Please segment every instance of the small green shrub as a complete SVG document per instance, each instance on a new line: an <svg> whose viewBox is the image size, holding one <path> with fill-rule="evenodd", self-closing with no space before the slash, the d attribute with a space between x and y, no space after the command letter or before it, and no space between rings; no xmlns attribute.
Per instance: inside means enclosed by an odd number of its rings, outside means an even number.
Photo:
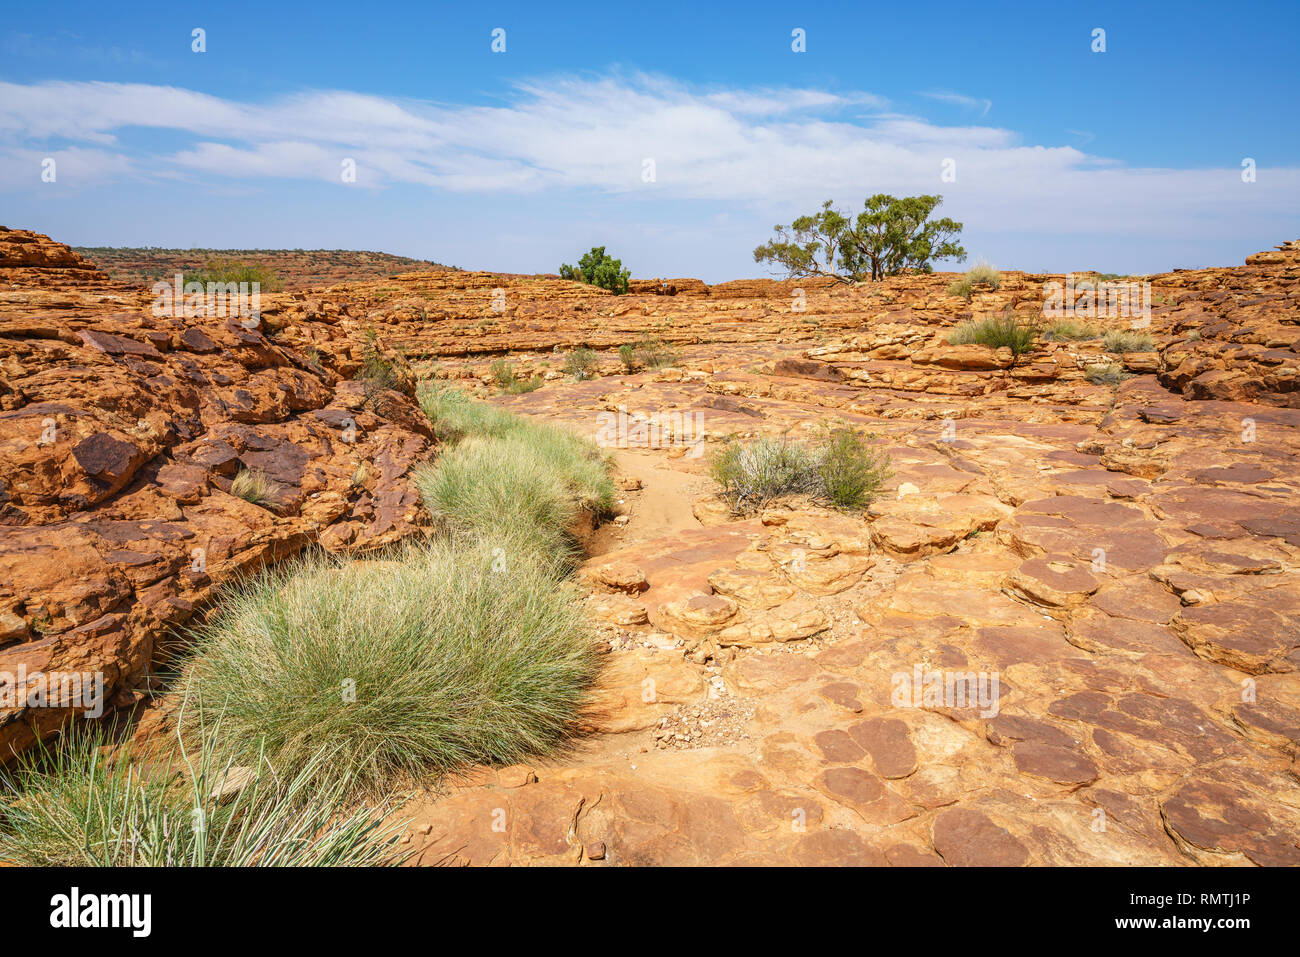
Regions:
<svg viewBox="0 0 1300 957"><path fill-rule="evenodd" d="M619 346L618 355L626 373L630 374L635 371L637 361L635 349L630 343Z"/></svg>
<svg viewBox="0 0 1300 957"><path fill-rule="evenodd" d="M364 406L379 414L383 414L385 399L384 393L390 390L403 391L404 378L396 362L386 357L380 350L376 334L373 330L367 330L361 366L354 379L363 384Z"/></svg>
<svg viewBox="0 0 1300 957"><path fill-rule="evenodd" d="M274 509L275 505L274 497L275 485L260 469L242 469L236 475L231 485L231 494L263 508Z"/></svg>
<svg viewBox="0 0 1300 957"><path fill-rule="evenodd" d="M746 514L759 510L774 500L790 495L806 495L842 508L857 508L869 502L879 491L891 473L888 459L869 445L870 437L847 427L832 427L823 430L810 448L783 437L763 436L746 443L734 437L729 439L711 460L711 474L719 486L723 498L735 513Z"/></svg>
<svg viewBox="0 0 1300 957"><path fill-rule="evenodd" d="M979 344L995 348L1009 348L1014 355L1020 355L1032 350L1035 338L1035 331L1032 326L1022 322L1013 316L1001 316L968 321L960 324L949 334L948 341L952 344Z"/></svg>
<svg viewBox="0 0 1300 957"><path fill-rule="evenodd" d="M490 366L490 374L493 380L500 390L508 394L519 394L532 392L541 387L543 380L541 376L534 376L527 378L518 378L514 370L512 364L502 359L494 361Z"/></svg>
<svg viewBox="0 0 1300 957"><path fill-rule="evenodd" d="M1149 334L1132 330L1112 330L1107 332L1103 340L1103 347L1107 352L1114 353L1143 352L1154 350L1154 341Z"/></svg>
<svg viewBox="0 0 1300 957"><path fill-rule="evenodd" d="M817 488L816 464L811 454L804 448L785 438L763 436L747 444L733 437L715 454L711 462L711 474L721 488L721 494L735 513L747 513L759 510L773 500L787 495L812 494Z"/></svg>
<svg viewBox="0 0 1300 957"><path fill-rule="evenodd" d="M892 472L888 458L869 443L870 437L857 430L844 427L826 429L817 449L817 466L825 495L834 506L846 509L863 507L877 495Z"/></svg>
<svg viewBox="0 0 1300 957"><path fill-rule="evenodd" d="M586 347L579 347L568 354L564 363L563 370L565 374L578 381L583 381L594 377L599 365L597 356L594 350Z"/></svg>
<svg viewBox="0 0 1300 957"><path fill-rule="evenodd" d="M1072 319L1062 319L1049 324L1042 332L1042 338L1051 341L1076 341L1096 339L1101 336L1100 329L1088 323Z"/></svg>
<svg viewBox="0 0 1300 957"><path fill-rule="evenodd" d="M1085 371L1085 378L1091 383L1101 385L1116 385L1130 377L1118 363L1111 362L1088 365Z"/></svg>
<svg viewBox="0 0 1300 957"><path fill-rule="evenodd" d="M645 338L633 344L622 345L619 349L620 359L629 373L639 368L656 369L674 365L679 359L679 354L672 346L657 338Z"/></svg>

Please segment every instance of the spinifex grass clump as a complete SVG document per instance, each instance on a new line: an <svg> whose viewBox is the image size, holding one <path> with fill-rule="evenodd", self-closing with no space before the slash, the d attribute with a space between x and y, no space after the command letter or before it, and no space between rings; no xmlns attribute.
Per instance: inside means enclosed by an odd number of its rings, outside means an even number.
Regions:
<svg viewBox="0 0 1300 957"><path fill-rule="evenodd" d="M657 369L672 365L678 361L680 355L672 346L656 338L646 338L635 343L620 346L618 352L626 372L631 373L639 369Z"/></svg>
<svg viewBox="0 0 1300 957"><path fill-rule="evenodd" d="M1060 319L1046 326L1042 332L1042 336L1045 340L1054 341L1079 341L1095 339L1101 337L1101 332L1097 327L1083 321L1072 319Z"/></svg>
<svg viewBox="0 0 1300 957"><path fill-rule="evenodd" d="M1034 328L1013 316L1007 315L962 322L949 334L948 341L952 344L978 344L996 348L1008 348L1017 356L1030 351L1034 345L1035 333Z"/></svg>
<svg viewBox="0 0 1300 957"><path fill-rule="evenodd" d="M1103 347L1107 352L1114 353L1143 352L1154 350L1154 341L1148 333L1129 330L1112 330L1107 332L1103 340Z"/></svg>
<svg viewBox="0 0 1300 957"><path fill-rule="evenodd" d="M954 282L947 287L948 294L959 296L969 301L975 288L980 287L996 290L1000 288L1001 281L1000 272L992 266L986 263L980 263L968 270L961 279Z"/></svg>
<svg viewBox="0 0 1300 957"><path fill-rule="evenodd" d="M55 744L26 751L9 771L0 771L0 860L26 866L369 866L396 863L401 825L382 824L388 807L372 809L348 803L343 781L321 782L328 753L304 754L296 771L284 774L253 748L241 767L218 755L215 734L200 734L195 748L147 762L134 763L127 754L113 753L100 726L70 730Z"/></svg>
<svg viewBox="0 0 1300 957"><path fill-rule="evenodd" d="M1111 362L1088 365L1085 371L1085 378L1091 383L1101 385L1116 385L1130 377L1118 363Z"/></svg>
<svg viewBox="0 0 1300 957"><path fill-rule="evenodd" d="M422 410L431 422L439 441L453 444L470 435L500 437L519 429L522 422L520 417L488 402L477 401L463 391L453 386L424 383L416 392Z"/></svg>
<svg viewBox="0 0 1300 957"><path fill-rule="evenodd" d="M449 388L426 385L417 394L446 449L436 462L419 470L414 478L439 526L437 537L369 560L350 562L316 553L266 572L228 594L215 617L197 631L182 683L199 721L220 722L221 739L239 761L262 751L277 768L308 774L349 794L384 791L397 782L430 782L444 773L477 762L511 763L554 750L571 731L598 668L594 640L581 607L563 579L573 550L568 532L581 509L606 511L614 498L606 459L594 444L557 427L534 423ZM322 751L328 760L311 764Z"/></svg>
<svg viewBox="0 0 1300 957"><path fill-rule="evenodd" d="M231 484L231 494L244 500L264 508L273 509L275 505L273 496L275 489L274 483L261 471L257 469L242 469L236 475Z"/></svg>
<svg viewBox="0 0 1300 957"><path fill-rule="evenodd" d="M478 762L513 763L554 748L566 736L597 669L595 645L584 614L557 576L556 564L535 553L533 543L503 532L498 536L464 540L448 537L402 548L381 559L347 562L316 553L265 573L227 597L217 618L196 633L195 656L185 674L185 686L201 717L220 721L222 738L241 761L263 750L273 765L292 774L311 767L314 778L353 793L383 791L406 781L427 782L448 771ZM324 750L329 759L312 769L311 761Z"/></svg>
<svg viewBox="0 0 1300 957"><path fill-rule="evenodd" d="M805 495L840 508L858 508L869 502L879 491L891 473L888 457L870 445L870 437L847 427L830 427L823 430L811 446L803 446L785 437L762 436L747 443L731 437L711 461L712 474L733 511L742 514L751 513L782 497Z"/></svg>
<svg viewBox="0 0 1300 957"><path fill-rule="evenodd" d="M470 432L455 449L445 453L435 466L417 471L414 481L434 519L452 531L493 537L508 534L528 542L543 555L569 552L567 533L582 508L599 514L612 506L614 494L606 460L594 444L562 429L510 416L513 422L485 419L482 424L495 432L477 436Z"/></svg>

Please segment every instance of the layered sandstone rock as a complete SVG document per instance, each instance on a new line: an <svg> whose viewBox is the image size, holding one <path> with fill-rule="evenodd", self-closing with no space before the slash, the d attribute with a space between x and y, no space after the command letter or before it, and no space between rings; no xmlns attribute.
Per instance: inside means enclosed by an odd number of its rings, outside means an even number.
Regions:
<svg viewBox="0 0 1300 957"><path fill-rule="evenodd" d="M412 464L430 455L432 433L408 396L393 392L375 395L264 332L258 323L229 319L154 317L148 293L105 281L89 264L47 237L11 231L0 233L0 622L0 673L102 673L110 706L130 703L146 681L160 641L206 606L219 585L316 543L331 549L380 547L412 532L420 517L418 497L404 478ZM22 748L66 719L65 708L24 708L25 689L19 689L18 706L0 710L0 754ZM257 505L230 494L240 470L257 470L269 479L269 501Z"/></svg>

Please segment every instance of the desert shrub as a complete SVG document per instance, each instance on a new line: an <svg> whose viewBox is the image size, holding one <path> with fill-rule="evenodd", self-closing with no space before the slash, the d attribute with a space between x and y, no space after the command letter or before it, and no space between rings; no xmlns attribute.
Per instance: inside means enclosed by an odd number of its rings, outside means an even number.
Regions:
<svg viewBox="0 0 1300 957"><path fill-rule="evenodd" d="M637 364L646 369L659 369L675 363L679 357L677 350L662 339L642 339L631 348Z"/></svg>
<svg viewBox="0 0 1300 957"><path fill-rule="evenodd" d="M493 380L500 390L508 394L520 394L534 391L542 385L542 379L539 375L521 379L516 374L512 364L502 358L494 361L490 366L490 374Z"/></svg>
<svg viewBox="0 0 1300 957"><path fill-rule="evenodd" d="M580 258L576 268L568 264L561 264L559 271L561 278L582 282L610 290L616 294L626 294L629 287L630 271L622 267L622 262L606 254L605 247L594 247Z"/></svg>
<svg viewBox="0 0 1300 957"><path fill-rule="evenodd" d="M273 509L275 505L274 498L275 485L260 469L241 469L236 475L231 485L231 494L263 508Z"/></svg>
<svg viewBox="0 0 1300 957"><path fill-rule="evenodd" d="M735 513L746 514L759 510L772 501L788 495L807 495L839 507L852 508L865 504L879 491L890 472L888 459L870 446L868 436L847 427L825 428L809 448L784 437L760 437L747 443L732 436L711 460L711 474L720 487L722 496Z"/></svg>
<svg viewBox="0 0 1300 957"><path fill-rule="evenodd" d="M363 384L364 406L379 414L384 414L385 393L390 390L403 391L405 378L397 363L384 355L379 346L377 337L372 329L366 332L366 341L363 347L362 364L354 378Z"/></svg>
<svg viewBox="0 0 1300 957"><path fill-rule="evenodd" d="M783 437L762 436L747 444L733 437L713 456L710 472L721 488L722 495L734 512L747 513L760 509L772 500L788 495L813 493L817 486L816 464L811 454L801 446Z"/></svg>
<svg viewBox="0 0 1300 957"><path fill-rule="evenodd" d="M954 282L947 287L948 294L960 296L970 302L974 287L983 286L996 290L1000 287L1001 281L1000 272L992 266L986 263L979 263L967 271L961 279Z"/></svg>
<svg viewBox="0 0 1300 957"><path fill-rule="evenodd" d="M184 273L183 283L198 282L206 286L208 282L221 283L259 283L259 292L273 292L282 289L283 283L275 272L268 267L234 259L215 258L209 260L202 269Z"/></svg>
<svg viewBox="0 0 1300 957"><path fill-rule="evenodd" d="M877 495L892 472L888 458L869 443L871 437L857 430L845 427L836 427L825 430L816 450L817 466L824 494L831 504L839 508L861 508Z"/></svg>
<svg viewBox="0 0 1300 957"><path fill-rule="evenodd" d="M1149 334L1132 330L1111 330L1104 335L1103 346L1106 352L1115 353L1142 352L1154 350L1154 343L1152 338Z"/></svg>
<svg viewBox="0 0 1300 957"><path fill-rule="evenodd" d="M514 763L552 750L568 736L597 668L596 648L582 609L558 579L554 563L536 560L528 543L505 535L494 539L441 538L403 547L377 560L349 561L315 553L266 572L225 598L219 616L195 633L195 655L184 676L187 698L198 705L195 720L220 721L222 738L237 759L248 760L263 752L276 767L352 794L385 791L398 782L431 783L441 774L476 762ZM312 765L322 751L328 760Z"/></svg>
<svg viewBox="0 0 1300 957"><path fill-rule="evenodd" d="M598 360L595 351L587 347L579 347L568 354L565 360L563 368L564 373L579 381L590 379L596 374L598 367Z"/></svg>
<svg viewBox="0 0 1300 957"><path fill-rule="evenodd" d="M618 354L620 360L624 367L625 372L630 374L634 372L637 364L635 348L630 344L624 344L619 347Z"/></svg>
<svg viewBox="0 0 1300 957"><path fill-rule="evenodd" d="M370 809L349 803L343 780L320 781L328 752L307 753L293 774L277 774L260 748L249 748L245 767L220 756L216 734L201 735L196 750L185 749L166 760L138 764L108 748L102 726L85 726L65 733L59 741L24 752L9 772L0 772L0 859L24 866L372 866L399 862L396 846L403 825L382 823L388 808Z"/></svg>
<svg viewBox="0 0 1300 957"><path fill-rule="evenodd" d="M962 322L948 335L948 341L952 344L980 344L995 348L1008 347L1015 356L1029 351L1034 346L1035 330L1015 317L1009 315Z"/></svg>
<svg viewBox="0 0 1300 957"><path fill-rule="evenodd" d="M1118 363L1111 362L1088 365L1085 371L1085 377L1090 383L1102 385L1116 385L1130 377Z"/></svg>
<svg viewBox="0 0 1300 957"><path fill-rule="evenodd" d="M1062 319L1054 322L1045 327L1042 332L1042 338L1051 341L1076 341L1096 339L1101 336L1100 329L1088 323L1073 319Z"/></svg>

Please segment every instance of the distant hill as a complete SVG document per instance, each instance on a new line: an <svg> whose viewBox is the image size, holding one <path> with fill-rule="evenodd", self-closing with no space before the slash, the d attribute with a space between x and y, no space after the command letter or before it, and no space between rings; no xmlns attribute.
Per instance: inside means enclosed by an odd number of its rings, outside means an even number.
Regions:
<svg viewBox="0 0 1300 957"><path fill-rule="evenodd" d="M172 277L175 273L201 270L215 259L255 264L271 270L281 280L284 289L292 291L350 281L379 279L405 272L442 271L454 268L437 263L379 252L343 250L189 249L111 247L73 247L76 252L88 259L114 279L147 284Z"/></svg>

